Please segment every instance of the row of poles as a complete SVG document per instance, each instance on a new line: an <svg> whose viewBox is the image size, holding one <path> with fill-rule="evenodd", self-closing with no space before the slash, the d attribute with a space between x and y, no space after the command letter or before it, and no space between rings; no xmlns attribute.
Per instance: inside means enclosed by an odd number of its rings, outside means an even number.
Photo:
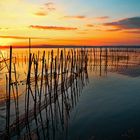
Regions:
<svg viewBox="0 0 140 140"><path fill-rule="evenodd" d="M83 49L77 50L72 49L67 52L64 50L58 50L56 55L54 55L53 49L46 59L46 54L44 50L41 61L39 61L39 56L35 54L29 53L29 59L27 75L25 89L26 87L25 94L25 108L24 106L25 113L20 114L20 110L19 89L18 85L17 74L15 64L12 63L12 47L10 47L9 73L6 77L6 129L0 134L3 139L9 139L13 138L20 139L22 138L31 139L35 136L39 139L50 139L56 140L56 129L58 129L58 124L60 125L63 131L65 123L68 118L70 111L76 103L78 99L79 94L87 81L88 77L87 68L88 60L87 51ZM15 113L15 117L16 117L15 121L11 121L11 97L12 93L14 95ZM31 127L33 125L36 127ZM40 129L42 130L40 133Z"/></svg>

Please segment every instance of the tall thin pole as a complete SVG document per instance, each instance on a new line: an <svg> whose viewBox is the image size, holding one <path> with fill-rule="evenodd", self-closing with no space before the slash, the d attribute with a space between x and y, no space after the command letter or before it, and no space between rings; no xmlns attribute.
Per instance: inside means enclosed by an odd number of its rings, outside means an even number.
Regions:
<svg viewBox="0 0 140 140"><path fill-rule="evenodd" d="M8 92L8 97L7 101L8 99L7 104L7 116L6 114L7 119L6 126L7 134L7 138L10 139L10 127L9 129L10 125L10 107L11 93L11 76L12 62L12 46L10 46L10 58L9 71L9 85L8 89L9 87Z"/></svg>
<svg viewBox="0 0 140 140"><path fill-rule="evenodd" d="M29 38L29 55L30 57L31 49L31 38Z"/></svg>

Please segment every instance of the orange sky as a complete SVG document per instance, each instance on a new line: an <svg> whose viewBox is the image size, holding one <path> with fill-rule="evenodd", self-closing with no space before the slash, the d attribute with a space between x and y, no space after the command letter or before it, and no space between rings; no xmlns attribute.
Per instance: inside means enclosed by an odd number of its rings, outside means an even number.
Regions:
<svg viewBox="0 0 140 140"><path fill-rule="evenodd" d="M109 4L105 3L104 5L96 0L90 3L86 3L82 0L77 0L77 2L71 1L71 3L66 3L66 0L60 0L59 2L55 0L46 1L44 0L36 1L38 0L6 0L4 1L0 1L0 8L2 12L0 14L0 46L7 46L11 45L16 46L23 46L28 45L28 38L31 38L32 45L39 45L43 44L55 45L88 45L92 46L97 45L140 45L140 18L137 10L128 17L130 11L128 10L131 9L136 9L138 8L133 6L135 5L129 4L129 8L125 9L125 6L121 16L121 13L116 14L118 5L115 6L115 0L114 1L114 6L112 3L112 8L110 8L110 11L107 11ZM99 11L97 5L103 7ZM120 1L120 5L125 4ZM75 7L80 6L77 8Z"/></svg>

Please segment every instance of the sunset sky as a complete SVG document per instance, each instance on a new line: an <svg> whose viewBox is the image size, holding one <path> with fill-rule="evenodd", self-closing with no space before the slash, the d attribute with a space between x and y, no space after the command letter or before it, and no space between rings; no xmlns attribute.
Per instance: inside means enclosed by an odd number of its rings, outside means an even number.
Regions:
<svg viewBox="0 0 140 140"><path fill-rule="evenodd" d="M52 45L99 45L140 45L140 0L0 0L0 46L7 46L11 45L16 46L23 46L28 44L28 38L32 38L32 44L35 45L47 44Z"/></svg>

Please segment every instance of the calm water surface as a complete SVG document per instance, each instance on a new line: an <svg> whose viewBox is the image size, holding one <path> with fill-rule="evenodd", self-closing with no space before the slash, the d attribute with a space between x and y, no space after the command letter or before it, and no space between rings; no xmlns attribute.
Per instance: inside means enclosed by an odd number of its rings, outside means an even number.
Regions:
<svg viewBox="0 0 140 140"><path fill-rule="evenodd" d="M57 140L128 140L126 139L136 140L140 139L140 134L139 136L140 128L140 49L130 49L124 48L120 49L114 48L116 49L95 48L97 49L88 49L88 77L87 82L83 88L83 90L81 86L81 91L79 96L74 106L71 111L62 131L61 132L59 127L58 127L57 131L60 131L55 138ZM28 50L13 50L14 54L18 59L16 60L16 64L18 76L19 79L25 79L27 71L28 63ZM5 120L4 115L5 117L5 75L6 71L5 64L1 63L0 80L0 123L4 123L1 127L1 132L3 129ZM19 94L20 92L19 100L22 105L24 101L23 97L23 92L25 87L24 85L19 85L20 87ZM3 57L8 58L8 50L2 50ZM43 55L43 50L50 51L46 49L40 49L40 57L42 53ZM31 49L34 53L38 54L38 50ZM57 56L57 50L56 48L54 51ZM1 58L2 61L2 55Z"/></svg>

